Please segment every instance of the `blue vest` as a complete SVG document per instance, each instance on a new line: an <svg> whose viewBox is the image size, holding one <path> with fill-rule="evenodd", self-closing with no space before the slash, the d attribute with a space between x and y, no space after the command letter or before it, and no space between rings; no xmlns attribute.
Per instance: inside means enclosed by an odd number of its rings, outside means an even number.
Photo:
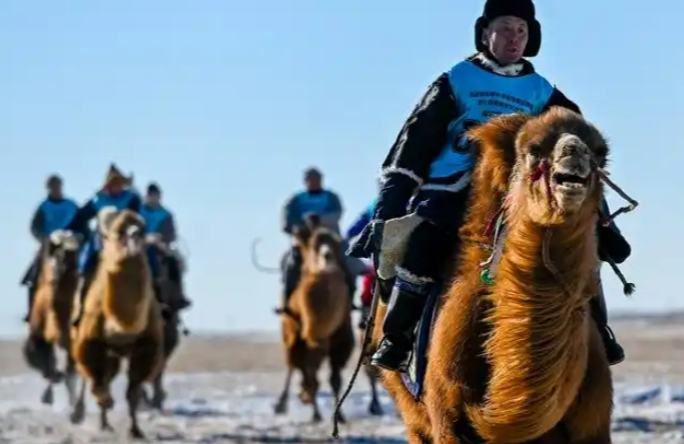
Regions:
<svg viewBox="0 0 684 444"><path fill-rule="evenodd" d="M326 214L329 210L331 203L331 196L328 191L324 191L317 193L310 193L305 191L297 195L296 202L297 213L300 218L307 214L312 213L320 215Z"/></svg>
<svg viewBox="0 0 684 444"><path fill-rule="evenodd" d="M103 209L103 208L112 206L120 211L128 208L131 202L136 195L131 190L124 190L116 195L112 195L102 192L98 192L93 200L93 204L97 213Z"/></svg>
<svg viewBox="0 0 684 444"><path fill-rule="evenodd" d="M546 79L536 73L516 77L499 75L481 67L470 61L463 61L452 68L449 74L450 83L460 115L449 124L446 144L439 155L433 162L430 169L430 182L442 182L453 176L457 177L472 169L474 161L464 133L472 127L485 122L497 115L519 112L534 115L541 113L552 95L554 88Z"/></svg>
<svg viewBox="0 0 684 444"><path fill-rule="evenodd" d="M170 212L161 206L153 208L143 205L140 210L140 214L145 221L145 233L160 233L162 225L166 219L171 216Z"/></svg>
<svg viewBox="0 0 684 444"><path fill-rule="evenodd" d="M65 199L58 201L52 201L47 199L41 203L40 208L43 220L43 235L48 236L56 230L65 229L69 224L78 210L77 204L71 200Z"/></svg>

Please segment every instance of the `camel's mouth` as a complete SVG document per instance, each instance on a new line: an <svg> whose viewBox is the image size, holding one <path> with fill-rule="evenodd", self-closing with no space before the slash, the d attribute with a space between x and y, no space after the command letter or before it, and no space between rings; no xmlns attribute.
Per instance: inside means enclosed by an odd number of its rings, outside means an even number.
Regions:
<svg viewBox="0 0 684 444"><path fill-rule="evenodd" d="M557 169L552 173L550 178L552 193L557 206L563 213L572 213L578 210L583 204L589 192L591 181L591 174L587 168L577 167L568 168L561 166L561 168ZM586 174L582 175L586 170Z"/></svg>
<svg viewBox="0 0 684 444"><path fill-rule="evenodd" d="M577 174L561 172L557 172L552 175L552 182L557 188L571 190L580 190L586 188L589 182L589 176L583 177Z"/></svg>

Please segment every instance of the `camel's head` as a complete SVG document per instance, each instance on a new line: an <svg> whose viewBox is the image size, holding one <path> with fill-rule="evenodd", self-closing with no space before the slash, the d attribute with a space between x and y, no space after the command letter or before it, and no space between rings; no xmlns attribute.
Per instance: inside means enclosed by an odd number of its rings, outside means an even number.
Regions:
<svg viewBox="0 0 684 444"><path fill-rule="evenodd" d="M45 249L47 261L47 266L46 270L49 280L54 284L58 283L64 275L76 272L78 255L81 239L77 234L69 230L57 230L52 233L47 240L45 245Z"/></svg>
<svg viewBox="0 0 684 444"><path fill-rule="evenodd" d="M298 245L302 253L306 269L310 271L315 272L330 270L341 266L340 262L342 257L342 241L339 235L329 229L314 225L301 228L295 233L295 241Z"/></svg>
<svg viewBox="0 0 684 444"><path fill-rule="evenodd" d="M144 220L138 214L129 210L118 211L113 208L104 208L98 215L98 225L103 241L102 259L109 272L117 272L123 264L145 259Z"/></svg>
<svg viewBox="0 0 684 444"><path fill-rule="evenodd" d="M568 223L586 215L596 213L602 193L602 187L596 169L605 167L608 150L607 144L600 132L580 115L563 108L554 108L540 116L527 120L518 132L515 142L516 152L516 160L510 186L509 203L514 207L522 209L533 221L542 225L555 225Z"/></svg>

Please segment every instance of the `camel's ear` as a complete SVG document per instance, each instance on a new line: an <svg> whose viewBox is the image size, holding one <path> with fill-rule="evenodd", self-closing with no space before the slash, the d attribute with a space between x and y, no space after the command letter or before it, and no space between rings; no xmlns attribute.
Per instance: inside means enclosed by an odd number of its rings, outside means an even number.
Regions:
<svg viewBox="0 0 684 444"><path fill-rule="evenodd" d="M310 231L313 231L321 226L321 219L320 215L312 213L312 214L307 215L305 218L305 223Z"/></svg>
<svg viewBox="0 0 684 444"><path fill-rule="evenodd" d="M468 132L468 138L473 142L477 152L478 164L475 170L475 180L483 184L489 184L496 192L505 193L507 188L509 177L516 160L516 151L515 144L517 136L521 129L533 116L517 113L496 117L486 123L476 127Z"/></svg>
<svg viewBox="0 0 684 444"><path fill-rule="evenodd" d="M293 237L296 243L303 247L307 244L309 239L311 236L311 230L306 226L298 226L293 229Z"/></svg>
<svg viewBox="0 0 684 444"><path fill-rule="evenodd" d="M117 207L109 206L102 209L98 214L98 224L100 232L105 236L110 233L112 225L118 214Z"/></svg>

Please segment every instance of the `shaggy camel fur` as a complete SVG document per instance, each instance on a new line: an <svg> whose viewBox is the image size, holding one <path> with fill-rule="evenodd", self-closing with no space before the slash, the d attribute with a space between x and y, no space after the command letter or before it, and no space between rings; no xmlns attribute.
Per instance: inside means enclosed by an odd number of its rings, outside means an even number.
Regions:
<svg viewBox="0 0 684 444"><path fill-rule="evenodd" d="M79 243L75 233L60 230L53 233L44 243L41 249L40 274L33 307L29 319L29 336L24 345L24 354L29 365L39 371L49 383L42 396L42 403L53 404L53 384L64 378L67 387L70 403L73 403L75 395L75 365L70 353L69 321L71 314L73 298L77 283L77 259ZM55 346L64 350L66 359L64 372L59 371L55 350Z"/></svg>
<svg viewBox="0 0 684 444"><path fill-rule="evenodd" d="M286 412L291 378L295 369L302 373L302 389L299 396L302 402L313 404L313 421L320 421L321 417L316 398L319 385L317 373L324 360L328 358L330 367L330 383L337 400L341 389L342 381L341 372L351 356L354 345L354 338L351 320L351 302L342 264L341 240L338 235L324 228L303 229L296 237L303 255L302 275L298 286L290 298L287 313L282 316L282 330L286 356L287 374L284 389L275 407L275 413L282 414Z"/></svg>
<svg viewBox="0 0 684 444"><path fill-rule="evenodd" d="M158 374L163 363L163 327L160 307L153 293L151 275L144 248L143 231L144 221L136 214L127 210L119 212L106 209L100 215L99 225L103 238L103 248L94 278L87 295L80 325L72 331L73 345L73 355L80 372L91 384L92 392L101 410L101 429L111 429L107 419L107 410L112 408L114 402L110 392L110 383L118 372L121 358L128 358L128 386L126 394L131 422L131 436L138 438L144 437L137 422L137 411L143 383L152 381ZM78 422L83 420L85 383L84 379L71 421Z"/></svg>
<svg viewBox="0 0 684 444"><path fill-rule="evenodd" d="M404 388L397 374L384 373L386 385L396 400L406 425L409 442L466 443L553 443L610 444L610 420L612 405L612 386L610 372L599 332L590 314L589 300L596 295L598 260L595 229L602 188L596 171L605 165L608 148L601 134L578 114L556 107L538 117L515 115L499 117L469 133L480 149L473 178L471 201L465 224L460 233L463 243L454 280L444 296L429 349L429 361L423 398L417 402ZM507 233L492 286L483 285L479 274L491 251L483 246L492 244L486 229L503 205Z"/></svg>

